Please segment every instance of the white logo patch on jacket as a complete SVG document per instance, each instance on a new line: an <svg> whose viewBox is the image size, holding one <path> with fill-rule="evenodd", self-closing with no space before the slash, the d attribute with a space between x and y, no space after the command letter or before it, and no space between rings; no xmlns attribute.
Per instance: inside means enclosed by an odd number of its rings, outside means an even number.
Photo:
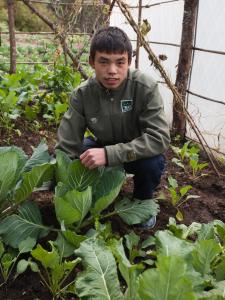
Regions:
<svg viewBox="0 0 225 300"><path fill-rule="evenodd" d="M121 100L121 111L123 112L127 112L132 110L133 104L133 100Z"/></svg>
<svg viewBox="0 0 225 300"><path fill-rule="evenodd" d="M90 121L92 124L96 124L98 121L98 119L94 117L90 119Z"/></svg>

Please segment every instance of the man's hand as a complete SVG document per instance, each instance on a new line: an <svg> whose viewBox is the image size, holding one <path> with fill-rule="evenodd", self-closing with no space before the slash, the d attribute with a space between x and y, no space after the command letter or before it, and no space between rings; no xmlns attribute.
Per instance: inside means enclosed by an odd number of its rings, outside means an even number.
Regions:
<svg viewBox="0 0 225 300"><path fill-rule="evenodd" d="M103 148L92 148L85 151L85 152L80 155L80 157L81 163L85 165L85 167L90 168L88 169L93 169L100 166L104 166L106 163L106 158L105 149Z"/></svg>

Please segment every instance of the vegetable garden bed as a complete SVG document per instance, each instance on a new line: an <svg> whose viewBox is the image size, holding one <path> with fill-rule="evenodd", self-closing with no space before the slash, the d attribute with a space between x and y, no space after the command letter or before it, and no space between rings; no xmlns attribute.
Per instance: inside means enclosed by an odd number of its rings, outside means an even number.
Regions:
<svg viewBox="0 0 225 300"><path fill-rule="evenodd" d="M148 294L149 287L147 283L155 278L163 290L163 280L160 276L166 276L163 272L168 272L167 268L170 263L178 277L174 278L180 288L184 288L185 284L179 280L180 272L185 272L185 262L184 257L188 255L190 248L184 255L182 247L193 247L189 244L195 241L197 236L205 234L205 239L200 237L195 243L199 243L193 251L199 251L199 255L194 264L203 279L193 273L191 278L196 280L200 286L204 283L206 287L205 292L199 293L199 298L195 298L198 293L191 293L191 288L187 289L187 297L181 295L181 299L223 299L225 277L224 270L224 259L225 225L221 221L225 222L225 182L224 177L218 178L209 167L203 169L207 176L193 177L192 173L186 172L177 164L172 162L176 152L169 149L167 153L167 166L160 185L155 193L159 200L160 211L157 218L157 224L154 230L142 231L132 225L128 225L117 216L109 216L112 228L111 234L107 229L102 229L102 236L116 238L111 240L113 251L105 254L107 259L112 259L112 252L119 266L119 276L121 289L124 293L129 285L125 279L123 267L131 268L130 264L136 269L137 274L145 269L155 268L155 261L156 257L154 253L155 241L157 246L157 275L145 273L140 281L141 299L157 299L149 296L155 288L150 286L151 290ZM6 283L0 287L0 299L24 300L29 299L36 299L47 300L52 299L52 295L37 272L32 272L28 266L26 271L18 276L15 266ZM46 138L49 148L49 153L53 152L56 135L56 129L43 124L39 131L30 131L29 122L18 120L15 127L22 133L19 137L15 130L8 141L8 136L1 132L1 146L6 146L6 141L23 149L29 156L33 152L32 146L37 147L42 138ZM38 191L31 194L29 198L39 205L44 225L60 228L52 202L53 196L53 191ZM171 204L171 195L168 189L169 185L168 177L176 178L178 185L177 192L184 186L191 186L186 195L193 196L178 207L184 220L180 222L174 219L179 216L177 207ZM98 250L108 251L105 244L86 244L76 252L84 264L78 263L70 275L68 281L73 279L87 267L89 260L87 255L94 247L100 257ZM47 241L56 239L56 233L52 232L48 235L38 240L40 244L49 251L53 249ZM132 192L132 178L128 177L119 194L129 197ZM84 290L89 278L82 277L79 283L81 287L80 295L93 292L92 288ZM121 295L112 294L107 298L106 294L102 298L96 294L96 298L87 297L83 299L120 299ZM118 237L125 237L123 243L126 247L126 253L130 262L121 256L125 254L122 250ZM62 299L82 299L70 293L61 295ZM220 247L213 242L213 236L219 236L221 243ZM30 256L27 252L21 254L20 259L28 260ZM164 248L167 243L169 254L166 261ZM140 299L134 294L123 299ZM171 295L167 298L163 293L160 299L173 299ZM212 273L216 277L218 284L212 281ZM210 249L210 253L204 253L200 249ZM216 259L221 260L214 269ZM202 270L206 263L208 270ZM186 227L177 224L186 224ZM170 233L165 230L170 228ZM102 258L98 259L103 264ZM217 224L214 220L220 220ZM210 294L210 286L213 292ZM199 225L204 223L209 225ZM82 233L87 232L87 228Z"/></svg>

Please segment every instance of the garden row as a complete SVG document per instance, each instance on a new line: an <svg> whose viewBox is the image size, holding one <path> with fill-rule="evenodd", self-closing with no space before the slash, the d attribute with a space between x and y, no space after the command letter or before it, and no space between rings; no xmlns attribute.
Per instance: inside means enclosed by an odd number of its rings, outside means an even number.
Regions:
<svg viewBox="0 0 225 300"><path fill-rule="evenodd" d="M1 215L0 228L0 260L1 286L7 285L10 278L18 281L19 276L29 270L40 275L41 281L50 292L53 299L69 299L73 295L79 299L127 299L131 300L146 299L151 300L178 299L221 300L225 298L225 224L217 219L207 224L193 223L188 226L178 223L171 217L166 230L161 230L146 239L142 239L132 230L133 226L148 219L150 215L156 215L159 210L157 199L141 201L137 199L132 200L121 195L120 191L125 179L124 171L119 168L105 167L88 171L78 160L71 161L67 155L57 149L55 158L50 157L46 143L41 142L29 159L20 147L0 147L0 211ZM29 199L32 192L50 182L55 186L52 201L52 214L56 216L56 222L46 226L39 204ZM116 216L131 228L125 235L112 231L112 219ZM176 202L175 192L181 196L187 195L190 188L186 188L186 192L173 184L170 178L168 189L171 193L171 200ZM182 164L183 149L175 148L177 154L176 163ZM197 151L187 145L185 158L191 161L190 151L197 155Z"/></svg>

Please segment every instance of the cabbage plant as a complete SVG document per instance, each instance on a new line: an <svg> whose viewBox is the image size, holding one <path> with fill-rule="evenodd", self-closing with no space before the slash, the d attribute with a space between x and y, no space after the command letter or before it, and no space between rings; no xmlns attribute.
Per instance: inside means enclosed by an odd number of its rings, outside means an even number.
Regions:
<svg viewBox="0 0 225 300"><path fill-rule="evenodd" d="M3 216L8 210L25 201L28 197L33 191L35 187L39 187L45 182L51 180L53 175L53 166L50 162L50 157L47 146L44 142L41 142L37 148L33 150L33 154L29 159L22 149L14 146L8 147L1 147L0 151L0 208L1 216Z"/></svg>

